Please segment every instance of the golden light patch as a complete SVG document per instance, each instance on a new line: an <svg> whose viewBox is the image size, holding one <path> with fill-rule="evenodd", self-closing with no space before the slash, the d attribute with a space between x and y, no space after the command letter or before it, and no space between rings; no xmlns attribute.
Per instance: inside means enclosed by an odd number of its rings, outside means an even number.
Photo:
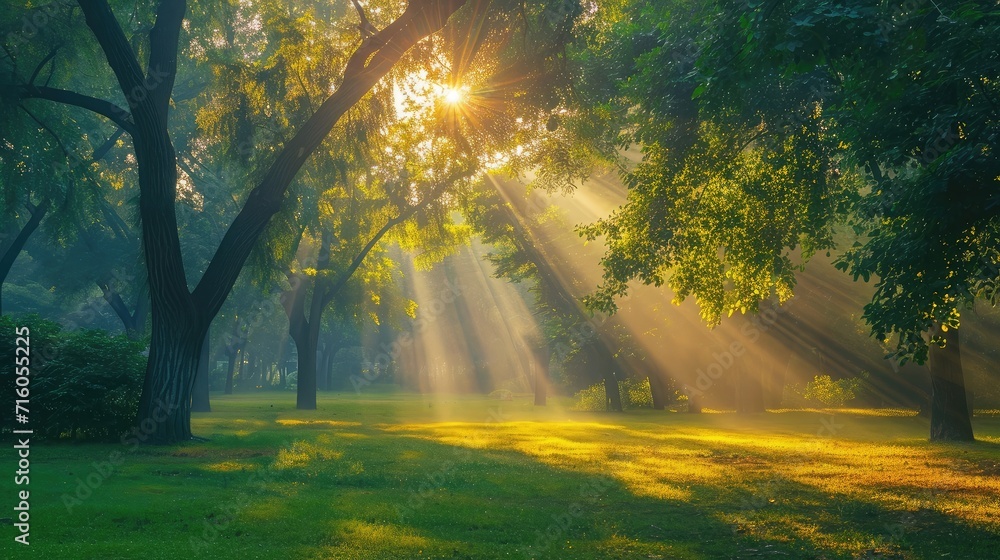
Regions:
<svg viewBox="0 0 1000 560"><path fill-rule="evenodd" d="M311 462L319 460L330 460L342 458L342 453L303 441L299 441L294 443L289 447L279 451L274 463L273 468L281 470L308 466Z"/></svg>
<svg viewBox="0 0 1000 560"><path fill-rule="evenodd" d="M227 472L242 471L246 469L246 465L242 463L234 461L225 461L223 462L217 463L205 466L204 469L216 472Z"/></svg>
<svg viewBox="0 0 1000 560"><path fill-rule="evenodd" d="M421 551L431 546L434 542L411 531L400 527L396 525L372 523L356 520L335 523L333 539L339 541L337 546L329 549L331 554L335 552L337 556L343 555L345 549L364 550L366 556L371 557L378 552L386 552L399 553L403 551Z"/></svg>
<svg viewBox="0 0 1000 560"><path fill-rule="evenodd" d="M309 420L287 419L279 419L274 421L279 425L290 427L328 427L332 428L345 427L352 427L361 426L361 422L345 421L323 420Z"/></svg>
<svg viewBox="0 0 1000 560"><path fill-rule="evenodd" d="M783 484L802 485L834 498L844 498L899 512L931 511L946 517L995 526L1000 518L1000 478L997 465L971 456L967 461L950 457L923 440L909 439L891 442L869 441L806 433L780 433L699 427L650 425L636 428L592 422L521 422L475 423L453 422L384 426L385 431L408 434L412 437L464 448L515 451L551 467L612 476L634 495L666 500L689 501L691 484L725 484L729 481L779 480ZM825 545L836 537L818 533L810 523L789 518L776 521L776 531ZM907 416L913 412L882 408L875 416ZM981 442L1000 443L1000 437L980 436Z"/></svg>

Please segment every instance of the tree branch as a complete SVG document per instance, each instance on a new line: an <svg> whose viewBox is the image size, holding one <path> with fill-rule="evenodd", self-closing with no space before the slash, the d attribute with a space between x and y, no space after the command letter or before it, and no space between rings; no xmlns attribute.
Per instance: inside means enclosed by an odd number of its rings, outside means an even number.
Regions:
<svg viewBox="0 0 1000 560"><path fill-rule="evenodd" d="M186 0L161 0L157 11L155 23L149 34L150 44L150 54L145 85L149 91L148 97L158 115L165 121L170 98L177 72L177 57L180 31L186 7Z"/></svg>
<svg viewBox="0 0 1000 560"><path fill-rule="evenodd" d="M86 109L109 119L131 135L135 134L135 126L131 119L131 114L126 110L110 102L71 91L43 86L24 85L20 86L10 86L19 99L43 99Z"/></svg>
<svg viewBox="0 0 1000 560"><path fill-rule="evenodd" d="M103 144L94 151L92 158L95 162L103 159L114 146L125 130L119 126L111 137Z"/></svg>
<svg viewBox="0 0 1000 560"><path fill-rule="evenodd" d="M61 45L56 45L42 60L36 67L29 79L27 84L33 84L38 75L47 63L54 59Z"/></svg>
<svg viewBox="0 0 1000 560"><path fill-rule="evenodd" d="M136 105L130 101L135 100L135 93L144 90L144 77L139 63L134 52L109 5L106 0L77 0L84 14L87 26L91 29L103 51L110 67L115 74L121 90L130 106Z"/></svg>
<svg viewBox="0 0 1000 560"><path fill-rule="evenodd" d="M258 238L273 215L278 211L289 185L301 167L343 115L369 91L413 45L440 29L451 15L465 4L466 0L411 0L403 14L394 22L362 44L348 61L343 82L286 144L259 184L249 195L245 205L228 230L194 292L195 304L211 316L220 309Z"/></svg>
<svg viewBox="0 0 1000 560"><path fill-rule="evenodd" d="M11 243L0 257L0 283L6 278L10 271L14 262L24 247L28 239L38 227L50 207L50 198L45 198L35 209L30 211L30 217L26 224L22 227Z"/></svg>
<svg viewBox="0 0 1000 560"><path fill-rule="evenodd" d="M394 218L387 221L375 234L355 257L347 268L338 276L337 280L324 294L320 295L322 299L322 310L326 307L347 282L381 238L393 227L409 219L414 213L430 204L433 200L437 200L447 187L463 177L472 174L468 171L463 171L455 174L443 181L419 203L409 206Z"/></svg>
<svg viewBox="0 0 1000 560"><path fill-rule="evenodd" d="M353 5L359 16L359 28L361 35L363 41L376 34L379 31L371 24L366 15L363 8L358 0L351 0Z"/></svg>

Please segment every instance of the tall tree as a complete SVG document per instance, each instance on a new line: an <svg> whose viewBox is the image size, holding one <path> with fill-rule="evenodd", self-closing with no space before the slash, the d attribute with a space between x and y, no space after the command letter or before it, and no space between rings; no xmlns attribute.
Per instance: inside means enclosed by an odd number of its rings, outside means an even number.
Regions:
<svg viewBox="0 0 1000 560"><path fill-rule="evenodd" d="M616 214L581 231L590 238L603 237L609 248L604 260L605 282L587 302L597 309L612 310L631 280L672 287L679 300L694 295L708 324L714 324L727 314L758 310L759 302L776 295L782 302L791 296L797 270L813 252L833 248L833 226L846 217L861 240L840 257L840 266L863 278L877 277L876 292L864 315L878 339L895 339L895 359L926 359L928 343L953 356L930 360L934 394L931 439L972 439L956 337L949 334L959 326L960 308L981 297L995 304L998 283L996 157L998 65L989 38L996 34L996 6L973 3L949 10L935 3L901 8L854 1L826 2L804 0L790 3L725 1L716 3L628 4L592 25L590 45L602 45L609 56L598 60L586 50L575 57L583 95L605 95L612 100L596 110L578 104L573 119L597 125L584 130L589 141L613 159L607 145L640 145L644 157L637 165L619 164L629 190L627 203Z"/></svg>
<svg viewBox="0 0 1000 560"><path fill-rule="evenodd" d="M85 22L104 55L126 106L61 88L24 83L16 86L19 99L38 98L89 109L111 120L131 137L138 172L139 202L144 258L149 278L152 320L150 353L137 422L147 443L171 443L190 439L190 397L201 347L211 320L218 313L258 240L281 205L294 177L343 116L404 58L412 47L439 30L465 4L465 0L412 0L391 22L363 37L360 46L348 57L340 80L307 120L282 143L231 224L204 273L192 291L188 286L179 238L175 202L178 184L177 159L169 124L169 111L182 53L186 55L191 32L183 26L187 5L184 0L162 0L150 19L155 22L145 33L147 41L131 41L106 0L79 0ZM509 50L522 47L501 38L523 30L528 21L505 13L502 6L491 5L489 15L493 37ZM144 47L138 52L132 45L141 43Z"/></svg>

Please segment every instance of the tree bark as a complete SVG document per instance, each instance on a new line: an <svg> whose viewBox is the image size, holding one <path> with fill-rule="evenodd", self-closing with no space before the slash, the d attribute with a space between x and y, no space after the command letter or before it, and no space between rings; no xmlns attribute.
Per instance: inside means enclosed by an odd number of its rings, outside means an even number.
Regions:
<svg viewBox="0 0 1000 560"><path fill-rule="evenodd" d="M652 405L654 410L664 410L668 399L666 394L666 390L663 386L663 383L657 372L649 372L647 376L651 391Z"/></svg>
<svg viewBox="0 0 1000 560"><path fill-rule="evenodd" d="M192 412L211 412L210 399L210 385L209 381L210 365L210 336L207 332L202 345L192 396Z"/></svg>
<svg viewBox="0 0 1000 560"><path fill-rule="evenodd" d="M204 336L200 329L190 328L178 331L165 328L163 321L154 317L154 323L149 356L143 388L140 400L137 425L134 431L139 442L157 445L171 444L192 439L190 424L191 395Z"/></svg>
<svg viewBox="0 0 1000 560"><path fill-rule="evenodd" d="M945 340L944 348L932 344L929 353L929 365L932 387L931 404L930 441L973 441L974 437L966 392L965 380L961 360L960 337L957 329L946 330L938 330L938 334Z"/></svg>
<svg viewBox="0 0 1000 560"><path fill-rule="evenodd" d="M299 332L293 335L298 351L298 377L296 401L296 408L302 410L315 410L317 405L317 362L318 328L314 328L310 325L304 332Z"/></svg>

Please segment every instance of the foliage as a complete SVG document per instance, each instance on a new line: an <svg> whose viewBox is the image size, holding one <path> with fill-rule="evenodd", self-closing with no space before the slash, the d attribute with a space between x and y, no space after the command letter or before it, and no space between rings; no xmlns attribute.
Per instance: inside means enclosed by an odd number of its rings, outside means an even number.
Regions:
<svg viewBox="0 0 1000 560"><path fill-rule="evenodd" d="M695 295L705 321L714 326L727 314L757 310L759 300L791 297L796 272L814 252L834 248L833 224L848 220L859 240L839 257L839 267L866 281L874 278L876 291L863 316L879 341L894 340L896 357L924 361L928 342L941 343L936 327L958 328L962 310L978 297L996 305L1000 286L1000 201L997 188L1000 166L995 147L1000 124L996 109L1000 95L1000 62L993 43L1000 30L996 4L971 2L950 6L928 1L905 6L856 0L772 2L725 0L715 3L626 3L601 13L572 59L584 101L570 108L605 126L588 132L590 143L600 146L615 134L621 147L641 147L642 161L620 168L629 190L627 203L611 217L581 229L583 236L606 241L605 282L587 301L592 308L613 312L631 280L673 288L678 301Z"/></svg>
<svg viewBox="0 0 1000 560"><path fill-rule="evenodd" d="M618 382L621 396L623 410L646 408L652 408L652 396L648 378L636 379L630 377ZM607 411L607 403L605 385L601 382L588 387L576 393L575 397L575 406L576 410L593 411Z"/></svg>
<svg viewBox="0 0 1000 560"><path fill-rule="evenodd" d="M736 312L756 311L760 302L775 295L782 302L792 296L795 270L816 251L833 246L831 220L842 208L845 197L858 185L839 170L838 137L830 127L822 107L804 91L780 92L790 84L771 74L741 74L738 88L705 90L700 70L703 65L718 72L725 55L711 50L715 34L704 6L635 3L627 9L632 14L589 39L593 43L614 43L614 56L602 62L624 78L611 90L599 72L580 71L583 87L608 89L615 112L627 115L616 121L619 145L641 147L642 161L622 168L622 179L629 188L627 202L610 217L580 229L588 241L602 238L606 245L604 284L586 300L590 307L611 313L617 309L616 299L627 294L630 280L671 287L678 303L694 295L709 326Z"/></svg>
<svg viewBox="0 0 1000 560"><path fill-rule="evenodd" d="M30 421L34 439L79 439L116 441L129 430L135 418L146 360L142 353L144 345L123 335L113 336L98 330L63 331L58 324L32 316L16 319L8 314L0 317L0 331L6 334L0 338L0 355L4 356L4 406L14 410L14 377L15 327L26 326L30 328Z"/></svg>
<svg viewBox="0 0 1000 560"><path fill-rule="evenodd" d="M841 379L834 382L829 375L816 375L813 381L807 383L804 394L805 399L819 402L829 406L839 407L854 399L861 386L861 381L857 379Z"/></svg>

